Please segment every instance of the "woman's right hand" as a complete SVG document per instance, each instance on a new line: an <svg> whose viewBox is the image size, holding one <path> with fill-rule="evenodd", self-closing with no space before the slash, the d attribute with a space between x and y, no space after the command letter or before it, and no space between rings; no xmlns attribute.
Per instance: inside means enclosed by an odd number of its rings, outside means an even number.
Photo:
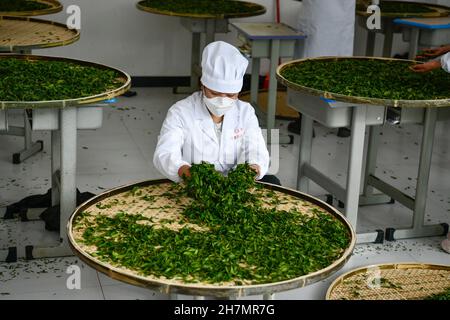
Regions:
<svg viewBox="0 0 450 320"><path fill-rule="evenodd" d="M191 176L190 171L190 166L188 165L184 165L182 166L178 169L178 173L179 177L183 178L184 179L185 177L189 177Z"/></svg>

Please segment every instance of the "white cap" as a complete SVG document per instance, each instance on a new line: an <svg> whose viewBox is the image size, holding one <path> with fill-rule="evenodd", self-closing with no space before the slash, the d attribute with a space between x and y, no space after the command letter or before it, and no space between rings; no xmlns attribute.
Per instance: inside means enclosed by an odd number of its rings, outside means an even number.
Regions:
<svg viewBox="0 0 450 320"><path fill-rule="evenodd" d="M247 59L241 54L237 48L223 41L217 41L211 43L205 47L202 57L202 72L201 83L209 89L222 93L237 93L241 91L243 84L243 79L248 63Z"/></svg>

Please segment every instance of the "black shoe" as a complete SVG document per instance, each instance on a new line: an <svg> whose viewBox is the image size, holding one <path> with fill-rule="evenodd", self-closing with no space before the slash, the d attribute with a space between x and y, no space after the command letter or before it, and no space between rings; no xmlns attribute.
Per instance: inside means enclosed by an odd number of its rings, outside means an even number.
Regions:
<svg viewBox="0 0 450 320"><path fill-rule="evenodd" d="M301 118L293 121L288 124L288 130L290 133L299 134L300 136L301 130Z"/></svg>
<svg viewBox="0 0 450 320"><path fill-rule="evenodd" d="M345 127L342 127L338 129L337 135L338 137L342 137L345 138L350 136L351 134L351 130Z"/></svg>

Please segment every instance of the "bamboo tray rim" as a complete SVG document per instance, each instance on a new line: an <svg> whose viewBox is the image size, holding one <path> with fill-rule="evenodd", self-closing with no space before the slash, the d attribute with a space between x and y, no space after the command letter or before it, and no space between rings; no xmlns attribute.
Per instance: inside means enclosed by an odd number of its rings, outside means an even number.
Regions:
<svg viewBox="0 0 450 320"><path fill-rule="evenodd" d="M61 100L37 101L0 101L0 109L23 109L46 108L63 108L89 104L106 100L111 99L124 93L131 87L131 77L126 73L116 68L97 63L86 61L62 57L32 55L10 54L0 54L0 59L5 59L12 58L31 61L58 61L75 63L80 65L93 67L101 69L113 70L119 73L123 84L119 87L115 89L95 95L85 97Z"/></svg>
<svg viewBox="0 0 450 320"><path fill-rule="evenodd" d="M391 2L398 2L404 4L416 4L425 6L436 10L435 12L425 13L411 13L407 12L401 13L385 12L381 11L381 16L384 18L412 18L410 17L419 18L423 18L444 17L450 15L450 7L444 6L444 5L424 3L422 2L400 1L396 1L388 0ZM368 17L372 14L365 11L357 9L356 13L360 16L364 16Z"/></svg>
<svg viewBox="0 0 450 320"><path fill-rule="evenodd" d="M165 293L177 293L193 295L213 296L222 297L252 295L284 291L306 286L327 277L341 268L350 258L356 242L356 235L352 226L340 212L323 201L311 196L292 189L273 185L266 183L262 183L269 189L286 193L311 202L317 205L337 219L346 226L350 237L350 243L341 256L341 257L325 268L312 273L295 278L278 282L253 285L225 286L211 285L200 285L193 283L182 284L163 280L150 279L146 277L133 274L125 271L127 269L115 267L108 263L103 262L85 252L74 239L74 235L72 231L75 218L87 208L109 197L131 190L135 187L143 187L160 184L173 183L167 179L159 179L157 180L148 180L117 187L102 193L90 199L79 206L71 216L67 224L67 231L70 247L78 257L90 266L112 278L130 284L152 289L157 289Z"/></svg>
<svg viewBox="0 0 450 320"><path fill-rule="evenodd" d="M57 0L34 0L32 1L42 3L52 6L49 8L40 10L22 11L8 11L4 12L0 11L0 15L19 16L33 16L46 15L50 14L57 13L63 10L63 7L61 3Z"/></svg>
<svg viewBox="0 0 450 320"><path fill-rule="evenodd" d="M419 269L426 270L437 270L450 271L450 265L436 264L432 264L413 262L400 262L396 263L391 263L375 264L357 268L349 271L343 274L333 281L329 287L326 294L326 300L332 300L331 295L338 285L342 282L354 275L363 274L372 269L389 270Z"/></svg>
<svg viewBox="0 0 450 320"><path fill-rule="evenodd" d="M72 37L67 40L58 40L53 42L37 44L25 45L0 45L0 50L5 50L12 51L16 50L33 49L48 48L52 47L65 46L74 43L80 39L80 30L74 29L70 29L64 24L54 21L40 19L27 17L17 16L0 16L0 30L1 28L1 21L21 21L24 23L31 22L33 23L46 24L62 28L64 28L67 33L71 33Z"/></svg>
<svg viewBox="0 0 450 320"><path fill-rule="evenodd" d="M277 69L276 73L276 77L278 81L292 90L302 92L310 95L322 97L326 99L350 103L400 108L403 107L417 108L440 107L450 107L450 97L446 99L428 100L399 100L363 97L343 95L313 88L297 84L290 81L281 75L283 69L292 65L308 61L328 61L351 60L368 60L391 61L423 63L417 61L400 59L377 57L365 57L361 56L351 57L343 57L327 56L329 57L309 58L301 59L289 61L280 65Z"/></svg>
<svg viewBox="0 0 450 320"><path fill-rule="evenodd" d="M255 8L255 12L235 13L209 14L207 13L202 14L186 13L180 13L167 10L161 10L144 5L145 0L141 0L136 5L138 9L146 12L163 15L183 17L189 18L210 19L218 19L241 18L254 16L261 15L266 13L266 8L260 4L244 1L232 0L236 2L241 2L246 5Z"/></svg>

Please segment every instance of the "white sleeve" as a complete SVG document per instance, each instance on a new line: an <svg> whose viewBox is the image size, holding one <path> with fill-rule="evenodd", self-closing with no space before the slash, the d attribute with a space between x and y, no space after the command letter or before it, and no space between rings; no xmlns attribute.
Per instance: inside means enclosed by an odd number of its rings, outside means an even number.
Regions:
<svg viewBox="0 0 450 320"><path fill-rule="evenodd" d="M441 62L442 68L446 71L450 73L450 52L441 57Z"/></svg>
<svg viewBox="0 0 450 320"><path fill-rule="evenodd" d="M260 168L260 175L256 178L259 180L263 178L267 173L269 168L270 158L263 135L253 108L252 107L249 115L245 123L246 128L245 129L243 145L243 155L246 161L250 164L257 164Z"/></svg>
<svg viewBox="0 0 450 320"><path fill-rule="evenodd" d="M183 123L175 108L170 108L162 126L160 134L158 138L158 143L154 154L153 161L156 168L165 176L169 179L175 182L179 182L182 180L178 175L179 168L184 165L191 165L182 159L182 147L184 143Z"/></svg>

